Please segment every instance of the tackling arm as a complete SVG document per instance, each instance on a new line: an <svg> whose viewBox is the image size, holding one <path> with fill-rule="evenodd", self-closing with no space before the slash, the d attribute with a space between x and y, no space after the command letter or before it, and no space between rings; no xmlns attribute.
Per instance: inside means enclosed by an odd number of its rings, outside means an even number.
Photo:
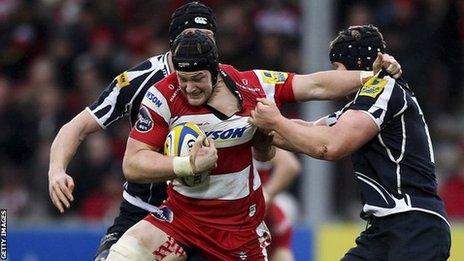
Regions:
<svg viewBox="0 0 464 261"><path fill-rule="evenodd" d="M291 151L298 153L304 153L295 147L282 136L280 134L273 131L273 145L274 145L279 148L286 150ZM296 123L302 126L311 126L315 125L320 126L326 126L326 121L327 117L323 117L313 122L306 121L299 119L291 119L291 121Z"/></svg>
<svg viewBox="0 0 464 261"><path fill-rule="evenodd" d="M360 88L362 84L360 78L361 71L326 71L324 72L320 72L304 75L295 75L292 83L294 96L297 101L324 100L329 100L343 97L355 92Z"/></svg>
<svg viewBox="0 0 464 261"><path fill-rule="evenodd" d="M50 197L55 206L63 213L64 211L64 206L69 209L70 205L70 201L73 201L72 193L74 188L74 180L66 172L67 166L77 150L80 144L88 135L101 129L97 122L92 117L88 112L84 110L63 126L59 131L52 144L50 151L49 172L48 171L49 183L49 191Z"/></svg>
<svg viewBox="0 0 464 261"><path fill-rule="evenodd" d="M325 160L337 160L347 155L352 153L370 140L379 132L379 128L371 115L366 112L357 110L349 110L342 114L336 123L332 127L314 125L310 126L303 125L283 117L275 104L268 100L259 98L255 110L251 112L250 123L262 128L273 130L279 134L293 147L297 150L312 157Z"/></svg>
<svg viewBox="0 0 464 261"><path fill-rule="evenodd" d="M353 93L357 90L371 77L377 73L383 68L395 78L399 78L402 73L400 64L391 56L387 54L383 54L379 53L373 64L373 71L330 71L320 72L304 75L295 75L292 82L294 96L297 101L322 100L329 100L343 97Z"/></svg>
<svg viewBox="0 0 464 261"><path fill-rule="evenodd" d="M309 156L320 159L332 161L337 160L350 154L357 150L375 136L379 131L378 127L370 116L364 112L356 110L347 110L339 119L335 125L331 127L323 126L302 126L283 117L276 121L274 127L275 131L282 135L291 145Z"/></svg>

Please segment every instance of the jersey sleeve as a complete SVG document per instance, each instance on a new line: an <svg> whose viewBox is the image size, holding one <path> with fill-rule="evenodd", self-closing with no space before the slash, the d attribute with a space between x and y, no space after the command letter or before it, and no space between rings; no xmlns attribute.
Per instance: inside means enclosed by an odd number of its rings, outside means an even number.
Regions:
<svg viewBox="0 0 464 261"><path fill-rule="evenodd" d="M350 102L347 104L341 109L340 110L326 116L326 124L329 128L330 127L336 124L338 120L343 113L349 109L352 103L353 102Z"/></svg>
<svg viewBox="0 0 464 261"><path fill-rule="evenodd" d="M166 99L156 87L151 87L147 92L144 97L139 111L138 118L129 135L132 138L147 144L156 148L162 148L169 130L169 121L171 117L170 109Z"/></svg>
<svg viewBox="0 0 464 261"><path fill-rule="evenodd" d="M278 107L280 107L286 103L295 102L295 98L294 96L292 82L294 75L293 73L283 72L278 71L258 70L252 70L258 79L261 86L266 94L266 98L275 102Z"/></svg>
<svg viewBox="0 0 464 261"><path fill-rule="evenodd" d="M373 77L367 82L364 85L358 92L355 99L349 108L350 109L365 111L375 122L380 129L384 128L385 125L394 118L402 114L407 108L406 93L404 89L397 83L395 79L388 76L382 77L384 78Z"/></svg>
<svg viewBox="0 0 464 261"><path fill-rule="evenodd" d="M163 78L164 74L159 70L160 56L157 56L145 61L134 67L120 74L103 90L98 98L89 106L86 109L94 118L101 127L105 129L114 122L119 119L129 115L132 108L133 102L137 95L142 95L141 90L145 87L147 88Z"/></svg>

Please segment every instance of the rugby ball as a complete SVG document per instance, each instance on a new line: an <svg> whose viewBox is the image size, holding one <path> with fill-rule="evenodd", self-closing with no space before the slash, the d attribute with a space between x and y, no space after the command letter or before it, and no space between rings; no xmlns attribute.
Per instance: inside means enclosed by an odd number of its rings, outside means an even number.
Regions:
<svg viewBox="0 0 464 261"><path fill-rule="evenodd" d="M196 139L200 135L204 135L206 136L203 132L196 124L191 122L189 122L182 124L178 125L171 129L166 138L164 146L164 154L167 156L188 156L191 149ZM179 177L175 179L183 185L193 187L202 184L206 180L210 173L200 173L194 175L190 177Z"/></svg>

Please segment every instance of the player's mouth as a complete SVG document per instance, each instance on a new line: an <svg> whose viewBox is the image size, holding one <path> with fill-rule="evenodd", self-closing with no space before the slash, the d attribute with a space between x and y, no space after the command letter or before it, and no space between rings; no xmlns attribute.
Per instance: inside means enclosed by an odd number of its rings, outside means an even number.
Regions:
<svg viewBox="0 0 464 261"><path fill-rule="evenodd" d="M199 98L201 97L202 93L203 92L191 92L193 93L188 93L188 95L189 97L194 99Z"/></svg>

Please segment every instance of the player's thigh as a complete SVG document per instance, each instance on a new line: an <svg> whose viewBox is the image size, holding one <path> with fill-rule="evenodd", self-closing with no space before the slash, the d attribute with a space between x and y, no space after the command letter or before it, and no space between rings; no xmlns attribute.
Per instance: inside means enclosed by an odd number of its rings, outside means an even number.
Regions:
<svg viewBox="0 0 464 261"><path fill-rule="evenodd" d="M356 246L350 249L341 260L344 261L372 260L387 260L388 254L388 228L380 226L378 221L374 219L375 220L370 221L368 226L355 240Z"/></svg>
<svg viewBox="0 0 464 261"><path fill-rule="evenodd" d="M173 261L183 261L187 259L187 255L181 245L174 239L169 235L163 231L152 224L144 220L142 220L128 230L126 232L121 238L121 239L126 236L136 238L143 247L151 252L154 256L154 260Z"/></svg>
<svg viewBox="0 0 464 261"><path fill-rule="evenodd" d="M438 216L422 212L412 211L396 218L402 218L402 222L396 221L402 225L399 228L392 231L394 238L390 243L389 260L425 260L436 261L447 260L449 256L451 243L450 232L448 224ZM404 231L408 231L408 233L404 233Z"/></svg>

